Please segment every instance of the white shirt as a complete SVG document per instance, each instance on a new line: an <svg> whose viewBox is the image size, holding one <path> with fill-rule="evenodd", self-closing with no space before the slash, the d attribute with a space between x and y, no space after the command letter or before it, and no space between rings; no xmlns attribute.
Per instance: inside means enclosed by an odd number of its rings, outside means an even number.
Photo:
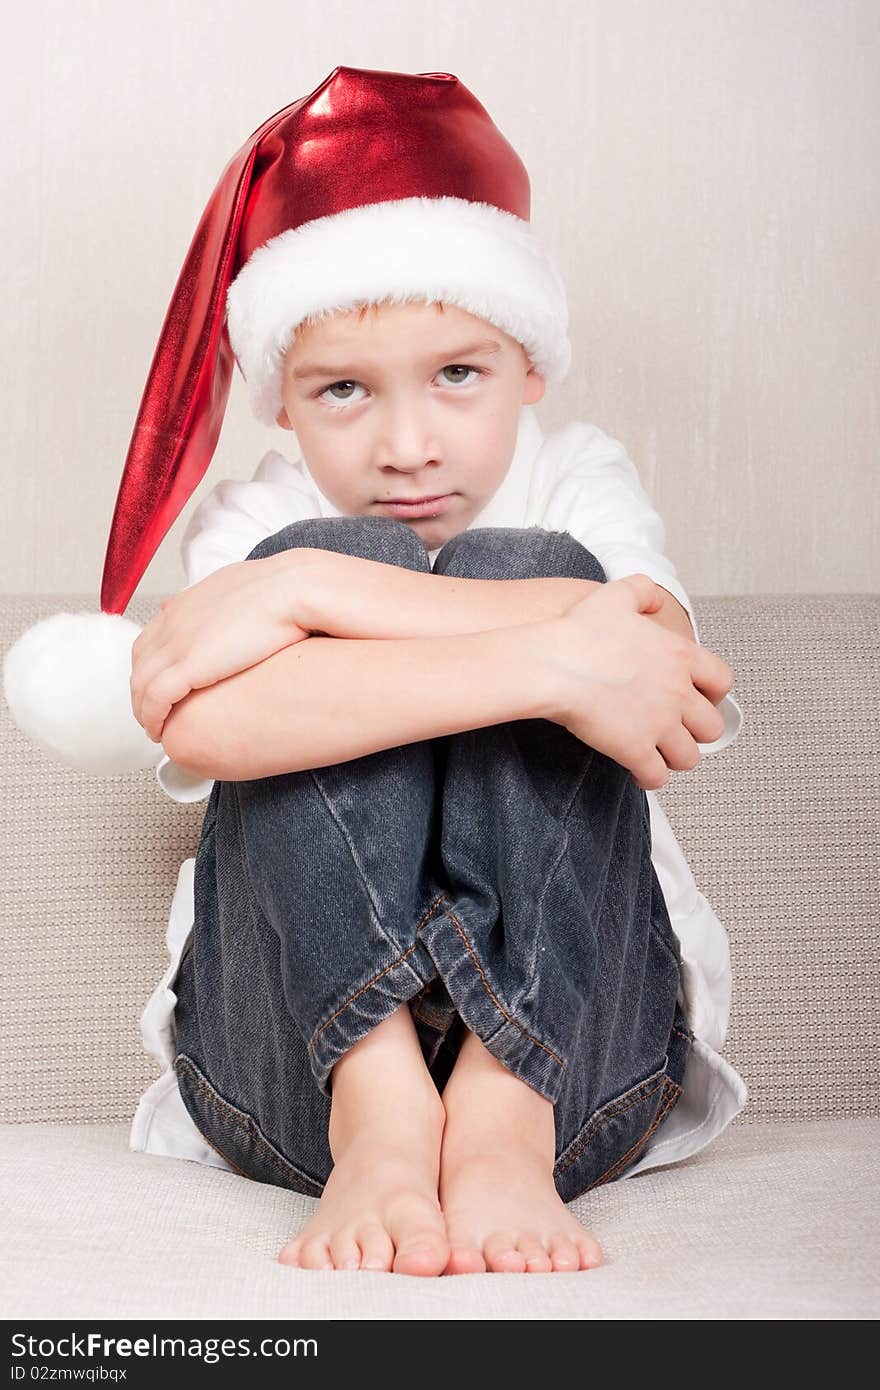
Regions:
<svg viewBox="0 0 880 1390"><path fill-rule="evenodd" d="M574 420L544 439L533 406L522 406L514 458L502 485L468 527L539 525L548 530L568 531L598 558L610 581L640 571L676 597L689 614L698 643L700 639L692 605L664 551L665 529L622 445L593 425ZM711 1142L744 1106L749 1096L743 1079L719 1053L728 1031L732 978L728 934L696 884L656 794L648 790L653 863L681 950L681 983L678 999L694 1035L680 1097L625 1176L683 1159ZM318 488L303 457L292 462L273 449L264 455L251 481L220 481L194 511L180 544L188 588L222 566L245 558L258 542L294 520L341 514ZM203 1139L182 1103L174 1071L174 981L194 923L194 856L181 863L165 936L170 963L139 1018L145 1048L163 1068L162 1075L142 1094L131 1126L130 1147L137 1151L188 1159L229 1170L229 1165ZM170 798L180 802L207 800L214 780L195 776L163 754L156 767L157 783ZM729 694L718 704L726 725L718 741L698 745L703 756L725 749L740 733L744 714ZM428 552L431 565L439 551Z"/></svg>

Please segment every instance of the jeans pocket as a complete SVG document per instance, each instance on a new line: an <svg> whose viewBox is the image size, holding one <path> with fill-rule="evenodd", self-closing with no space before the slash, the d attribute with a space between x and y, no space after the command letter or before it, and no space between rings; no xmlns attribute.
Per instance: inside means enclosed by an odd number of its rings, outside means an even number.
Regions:
<svg viewBox="0 0 880 1390"><path fill-rule="evenodd" d="M571 1202L592 1188L613 1181L641 1156L645 1146L681 1094L682 1086L670 1073L668 1054L661 1067L597 1110L577 1136L558 1157L554 1165L553 1176L558 1193L564 1202Z"/></svg>
<svg viewBox="0 0 880 1390"><path fill-rule="evenodd" d="M290 1189L312 1197L320 1197L325 1183L293 1163L264 1133L251 1114L222 1097L197 1064L187 1055L178 1052L174 1062L180 1095L186 1109L202 1136L240 1175L256 1181Z"/></svg>

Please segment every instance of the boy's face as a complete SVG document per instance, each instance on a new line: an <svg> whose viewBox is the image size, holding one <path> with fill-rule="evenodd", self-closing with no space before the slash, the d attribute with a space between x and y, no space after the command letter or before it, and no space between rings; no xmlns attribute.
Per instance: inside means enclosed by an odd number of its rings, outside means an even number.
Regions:
<svg viewBox="0 0 880 1390"><path fill-rule="evenodd" d="M412 527L432 552L465 528L492 497L507 474L515 450L520 406L541 400L546 382L531 366L522 345L501 330L455 306L412 302L370 306L364 316L357 309L333 314L314 324L301 324L284 358L282 404L276 423L295 432L305 461L323 494L344 514L396 516ZM388 500L438 498L443 499L416 512L390 508Z"/></svg>

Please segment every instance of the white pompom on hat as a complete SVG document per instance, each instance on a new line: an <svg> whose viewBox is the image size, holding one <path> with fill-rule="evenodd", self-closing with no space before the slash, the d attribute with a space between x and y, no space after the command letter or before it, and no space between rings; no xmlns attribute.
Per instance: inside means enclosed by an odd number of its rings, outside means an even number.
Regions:
<svg viewBox="0 0 880 1390"><path fill-rule="evenodd" d="M562 276L530 228L530 183L523 163L477 100L452 73L408 74L339 66L314 91L264 121L228 163L200 219L165 316L126 457L106 550L99 614L55 614L25 631L5 655L4 695L15 723L36 744L68 767L109 775L155 766L164 754L137 722L130 703L131 647L142 628L122 614L153 556L205 473L216 449L236 362L246 383L252 413L272 427L281 408L283 358L298 324L369 303L419 301L451 303L495 325L522 344L536 370L550 382L562 380L570 365L567 302Z"/></svg>
<svg viewBox="0 0 880 1390"><path fill-rule="evenodd" d="M121 615L82 612L55 614L27 629L7 652L3 669L4 694L14 722L34 742L62 764L84 771L109 775L155 766L157 746L133 716L129 691L132 646L142 628L137 623Z"/></svg>

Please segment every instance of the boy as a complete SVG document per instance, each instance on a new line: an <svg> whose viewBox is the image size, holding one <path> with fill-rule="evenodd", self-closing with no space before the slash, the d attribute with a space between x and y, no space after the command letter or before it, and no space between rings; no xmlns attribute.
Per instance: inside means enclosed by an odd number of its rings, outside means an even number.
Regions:
<svg viewBox="0 0 880 1390"><path fill-rule="evenodd" d="M177 703L161 731L171 761L206 778L236 782L352 760L379 749L537 713L558 718L564 703L549 693L569 681L567 724L637 771L644 785L663 785L669 771L656 746L638 763L638 731L650 726L651 685L677 648L635 621L636 595L582 630L588 665L565 639L553 640L554 622L597 584L588 580L456 581L318 549L280 551L276 573L294 623L338 638L291 644L268 659ZM599 1245L564 1205L551 1177L556 1145L551 1101L513 1074L468 1030L441 1098L425 1064L411 1013L403 1006L365 1034L333 1067L329 1137L334 1163L314 1218L281 1250L280 1261L308 1268L379 1268L411 1273L585 1269L600 1261ZM384 497L448 496L448 503L406 523L432 554L479 516L507 476L520 407L541 398L543 383L514 339L454 307L411 303L334 315L298 334L286 355L280 426L294 430L319 491L345 516L371 516L388 508ZM691 768L700 757L693 740L712 741L724 722L693 685L674 740L659 743L669 766ZM729 667L691 641L689 621L677 601L660 589L663 605L648 615L657 626L688 639L688 658L703 662L696 679L718 701L730 686ZM640 662L639 681L623 683L622 656ZM482 337L488 346L468 360L454 349ZM212 530L201 518L189 540ZM196 625L206 639L209 612ZM636 641L626 644L627 617ZM579 693L593 676L590 698Z"/></svg>
<svg viewBox="0 0 880 1390"><path fill-rule="evenodd" d="M163 743L159 782L178 800L210 795L198 856L182 868L169 928L170 968L141 1019L146 1046L169 1065L134 1116L132 1148L198 1159L321 1196L317 1213L279 1258L305 1268L377 1268L419 1274L587 1269L601 1261L598 1243L564 1205L592 1185L702 1148L745 1103L743 1083L716 1052L726 1028L730 976L723 928L696 892L660 809L640 796L738 733L730 667L698 644L689 603L662 551L662 526L615 441L576 423L544 441L529 409L568 365L563 290L528 230L525 170L472 97L448 74L378 74L338 68L314 94L259 129L211 200L168 315L117 502L101 598L118 609L144 566L145 544L121 545L122 523L143 525L144 449L168 451L164 477L192 479L216 440L230 362L218 354L214 391L205 391L206 341L183 312L210 301L192 286L220 246L219 211L236 218L240 271L228 289L229 335L259 417L295 431L304 456L294 467L269 454L252 484L220 485L197 510L183 539L189 588L167 603L131 649L131 710L150 737ZM411 943L389 962L387 904L410 873L414 890L400 917L408 931L416 903L426 907ZM434 758L443 775L442 864L433 857ZM294 219L276 151L286 137L298 184ZM168 412L168 381L193 383L188 409ZM183 502L164 486L152 539ZM338 192L355 140L360 186ZM397 159L383 162L375 131L391 141ZM441 1047L454 1062L439 1089ZM369 206L360 193L392 178ZM318 206L333 178L329 215Z"/></svg>

